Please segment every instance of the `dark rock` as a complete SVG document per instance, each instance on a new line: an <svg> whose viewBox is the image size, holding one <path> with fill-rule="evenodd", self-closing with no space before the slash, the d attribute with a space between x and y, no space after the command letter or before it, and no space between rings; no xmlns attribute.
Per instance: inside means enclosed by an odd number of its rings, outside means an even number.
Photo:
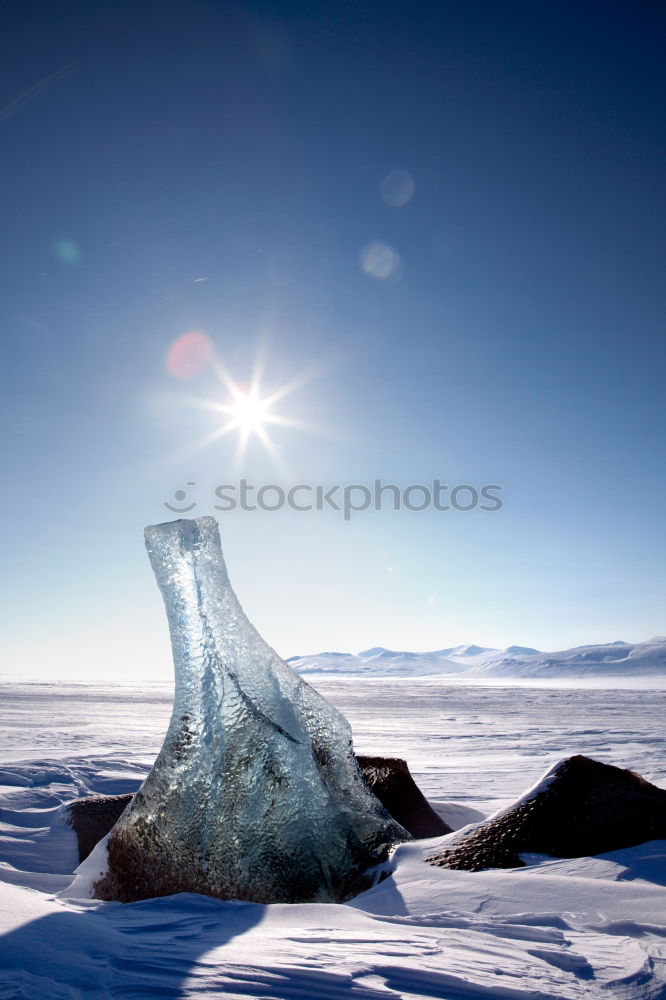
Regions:
<svg viewBox="0 0 666 1000"><path fill-rule="evenodd" d="M133 798L133 793L111 796L94 796L75 800L66 805L67 819L75 831L77 836L80 863L88 856L97 843L109 833L124 810Z"/></svg>
<svg viewBox="0 0 666 1000"><path fill-rule="evenodd" d="M451 828L434 812L414 781L405 761L397 758L356 756L366 783L391 815L416 839L440 836L451 832ZM79 861L83 861L90 853L95 845L108 834L132 798L132 794L111 796L96 796L79 799L67 804L68 821L78 835Z"/></svg>
<svg viewBox="0 0 666 1000"><path fill-rule="evenodd" d="M421 839L440 836L453 831L434 811L414 781L405 760L397 758L356 756L367 784L388 811L414 838Z"/></svg>
<svg viewBox="0 0 666 1000"><path fill-rule="evenodd" d="M561 857L592 856L638 845L654 839L666 839L666 791L651 784L634 772L576 755L557 764L534 790L507 810L454 839L449 846L427 859L433 865L455 869L476 870L525 866L519 854L532 853Z"/></svg>

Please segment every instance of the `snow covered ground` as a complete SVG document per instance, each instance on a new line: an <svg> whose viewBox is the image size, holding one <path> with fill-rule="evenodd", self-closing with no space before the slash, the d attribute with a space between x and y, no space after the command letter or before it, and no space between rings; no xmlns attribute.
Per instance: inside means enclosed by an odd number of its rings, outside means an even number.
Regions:
<svg viewBox="0 0 666 1000"><path fill-rule="evenodd" d="M166 686L3 684L0 691L0 999L204 997L333 998L475 1000L481 998L666 997L666 843L659 842L593 859L557 860L531 857L525 869L472 873L433 868L422 861L442 839L404 845L393 855L391 876L347 905L262 906L183 895L126 905L72 899L55 895L68 887L76 860L75 837L63 822L60 804L80 795L133 791L147 772L162 741L170 711L172 691ZM312 681L352 722L357 752L405 756L419 785L451 825L460 826L507 805L557 760L576 751L633 769L666 787L666 738L663 727L666 692L661 686L616 687L464 684L437 677L391 681L385 678L312 677Z"/></svg>

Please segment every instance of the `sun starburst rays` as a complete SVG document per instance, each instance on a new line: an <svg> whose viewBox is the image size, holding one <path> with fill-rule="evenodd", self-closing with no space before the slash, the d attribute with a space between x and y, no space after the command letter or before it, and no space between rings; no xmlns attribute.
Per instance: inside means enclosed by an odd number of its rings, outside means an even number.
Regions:
<svg viewBox="0 0 666 1000"><path fill-rule="evenodd" d="M309 377L296 378L268 394L262 393L263 359L257 357L248 386L236 381L222 364L216 364L216 371L228 397L227 401L199 400L195 404L226 418L221 425L213 430L199 445L205 447L234 432L238 433L235 457L235 464L240 464L252 438L256 438L260 442L276 465L282 464L279 452L269 433L270 425L298 429L306 429L307 423L273 412L273 406L308 381Z"/></svg>
<svg viewBox="0 0 666 1000"><path fill-rule="evenodd" d="M288 469L281 454L281 445L272 438L271 429L282 428L329 438L338 437L332 427L310 420L299 419L274 410L276 405L323 374L331 365L311 360L307 368L281 385L268 391L264 387L265 354L260 350L255 356L251 374L246 382L237 381L223 363L218 360L211 367L219 380L222 391L219 398L186 397L180 396L179 403L212 414L217 424L201 437L190 442L186 452L174 457L179 463L189 455L200 452L235 433L237 437L231 468L239 473L252 442L256 440L268 455L276 468L286 473Z"/></svg>

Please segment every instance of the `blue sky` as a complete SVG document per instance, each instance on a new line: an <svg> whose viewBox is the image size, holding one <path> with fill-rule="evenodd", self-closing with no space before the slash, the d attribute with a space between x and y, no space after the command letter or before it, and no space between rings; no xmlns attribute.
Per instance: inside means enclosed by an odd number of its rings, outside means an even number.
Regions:
<svg viewBox="0 0 666 1000"><path fill-rule="evenodd" d="M170 676L170 661L164 614L143 548L142 527L172 517L163 504L190 481L197 514L214 513L214 486L244 477L255 484L442 483L502 484L502 511L361 511L347 523L336 511L219 514L231 579L250 617L282 655L382 645L426 650L468 641L497 646L519 643L550 649L664 633L664 391L663 11L651 3L265 4L167 3L25 5L4 11L0 108L3 237L0 302L5 376L1 403L5 493L3 672L53 676ZM196 402L231 400L216 371L221 364L240 385L249 381L259 353L264 359L262 394L300 382L273 410L305 427L267 426L279 465L254 435L237 463L238 432L198 447L226 418ZM170 346L191 330L206 333L215 359L187 380L172 377L165 364ZM365 273L359 260L373 241L392 247L402 264L390 281ZM414 194L403 206L386 204L381 184L396 169L410 174Z"/></svg>

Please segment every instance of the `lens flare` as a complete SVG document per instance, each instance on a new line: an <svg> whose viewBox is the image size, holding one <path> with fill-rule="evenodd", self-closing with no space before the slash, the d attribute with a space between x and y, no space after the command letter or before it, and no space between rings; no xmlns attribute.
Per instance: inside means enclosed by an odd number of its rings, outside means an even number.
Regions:
<svg viewBox="0 0 666 1000"><path fill-rule="evenodd" d="M382 281L392 279L397 280L400 276L402 269L401 259L397 251L387 244L375 240L362 249L359 260L362 270L369 276Z"/></svg>
<svg viewBox="0 0 666 1000"><path fill-rule="evenodd" d="M72 240L68 238L58 238L53 241L53 246L54 254L60 262L70 267L76 267L79 263L81 259L81 251L78 245Z"/></svg>
<svg viewBox="0 0 666 1000"><path fill-rule="evenodd" d="M386 204L393 207L403 207L412 199L414 191L414 181L410 174L404 170L394 170L384 177L380 185L380 189L381 195Z"/></svg>
<svg viewBox="0 0 666 1000"><path fill-rule="evenodd" d="M214 348L210 339L204 332L192 331L183 335L172 343L167 353L165 361L166 367L170 375L180 380L187 380L199 374L211 361L214 355Z"/></svg>

